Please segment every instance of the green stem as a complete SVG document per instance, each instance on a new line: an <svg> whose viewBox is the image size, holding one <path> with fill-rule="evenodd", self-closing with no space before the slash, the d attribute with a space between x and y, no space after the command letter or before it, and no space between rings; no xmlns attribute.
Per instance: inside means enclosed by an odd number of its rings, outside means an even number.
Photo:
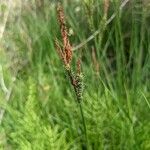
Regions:
<svg viewBox="0 0 150 150"><path fill-rule="evenodd" d="M86 144L86 148L88 145L88 141L87 134L87 130L86 126L85 119L82 107L81 103L78 103L80 109L81 117L84 129L85 136Z"/></svg>
<svg viewBox="0 0 150 150"><path fill-rule="evenodd" d="M75 80L71 70L70 68L69 70L67 70L68 75L70 79L71 83L73 87L77 98L77 102L79 106L81 117L84 130L85 138L86 145L85 148L86 150L88 145L87 131L86 126L85 119L82 107L80 98L78 96L77 88L75 84L74 83Z"/></svg>

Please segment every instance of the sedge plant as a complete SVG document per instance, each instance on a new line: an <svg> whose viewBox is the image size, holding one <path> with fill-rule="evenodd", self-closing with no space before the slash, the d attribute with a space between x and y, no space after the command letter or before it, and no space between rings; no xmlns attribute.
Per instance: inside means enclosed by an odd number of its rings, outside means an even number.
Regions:
<svg viewBox="0 0 150 150"><path fill-rule="evenodd" d="M75 73L73 70L72 61L73 53L71 45L68 37L68 33L66 25L64 12L62 7L61 4L58 4L57 9L57 15L60 26L62 40L63 42L63 47L61 47L57 40L55 40L55 44L57 52L64 65L66 73L67 73L68 77L73 88L76 96L76 100L79 107L82 121L83 125L85 138L86 143L86 147L85 145L83 146L87 148L87 131L86 126L85 119L83 111L82 102L81 104L83 97L83 91L84 87L83 82L83 74L81 70L81 62L80 57L77 62L77 68Z"/></svg>

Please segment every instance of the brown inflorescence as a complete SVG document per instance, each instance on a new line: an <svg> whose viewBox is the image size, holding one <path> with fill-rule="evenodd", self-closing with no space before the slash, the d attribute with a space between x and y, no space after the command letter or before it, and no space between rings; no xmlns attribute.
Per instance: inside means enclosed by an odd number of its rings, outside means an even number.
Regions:
<svg viewBox="0 0 150 150"><path fill-rule="evenodd" d="M67 72L69 79L73 87L77 97L77 101L80 102L82 98L83 88L83 76L81 72L81 63L80 59L78 59L77 64L77 69L75 74L73 73L71 64L72 56L72 48L69 41L68 34L65 21L65 17L63 9L60 4L58 4L57 9L57 15L60 26L62 39L63 43L63 47L62 49L58 41L59 40L55 40L55 45L57 52L59 56L62 60L65 66L65 68Z"/></svg>
<svg viewBox="0 0 150 150"><path fill-rule="evenodd" d="M57 13L58 19L60 26L61 30L61 34L63 42L63 49L61 54L63 55L64 62L66 66L70 66L70 65L72 58L72 48L69 41L68 36L68 34L65 21L65 17L63 9L60 4L58 4L57 9Z"/></svg>

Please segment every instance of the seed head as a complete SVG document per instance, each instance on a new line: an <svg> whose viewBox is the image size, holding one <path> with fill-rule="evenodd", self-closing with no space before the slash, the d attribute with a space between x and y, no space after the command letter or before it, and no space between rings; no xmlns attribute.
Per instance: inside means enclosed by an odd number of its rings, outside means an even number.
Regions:
<svg viewBox="0 0 150 150"><path fill-rule="evenodd" d="M72 48L69 41L67 27L66 29L65 17L63 9L61 5L59 4L58 3L57 10L57 15L60 26L62 39L63 41L63 56L67 65L68 64L70 65L72 58Z"/></svg>

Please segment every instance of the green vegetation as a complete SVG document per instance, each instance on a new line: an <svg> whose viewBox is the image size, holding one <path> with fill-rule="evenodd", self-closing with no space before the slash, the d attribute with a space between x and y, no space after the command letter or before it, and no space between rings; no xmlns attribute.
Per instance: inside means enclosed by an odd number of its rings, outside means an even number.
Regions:
<svg viewBox="0 0 150 150"><path fill-rule="evenodd" d="M35 4L34 1L21 3L23 7L15 9L9 13L3 36L0 43L0 81L0 149L27 150L78 150L82 149L95 150L101 150L105 149L112 150L150 150L150 47L150 21L149 2L142 0L127 1L123 6L120 1L96 0L75 0L73 1L65 0L61 3L64 9L70 42L73 48L72 69L76 71L76 61L81 58L82 71L84 75L84 87L83 96L79 105L72 85L71 85L64 65L58 56L55 45L56 38L60 46L63 45L56 9L56 1L41 0L37 0ZM89 36L93 37L88 42L84 42ZM84 117L86 129L86 138L85 135L85 128L83 122ZM109 18L114 14L113 18L108 22ZM80 111L82 106L83 114ZM96 31L96 35L92 34ZM77 46L82 43L80 47Z"/></svg>

